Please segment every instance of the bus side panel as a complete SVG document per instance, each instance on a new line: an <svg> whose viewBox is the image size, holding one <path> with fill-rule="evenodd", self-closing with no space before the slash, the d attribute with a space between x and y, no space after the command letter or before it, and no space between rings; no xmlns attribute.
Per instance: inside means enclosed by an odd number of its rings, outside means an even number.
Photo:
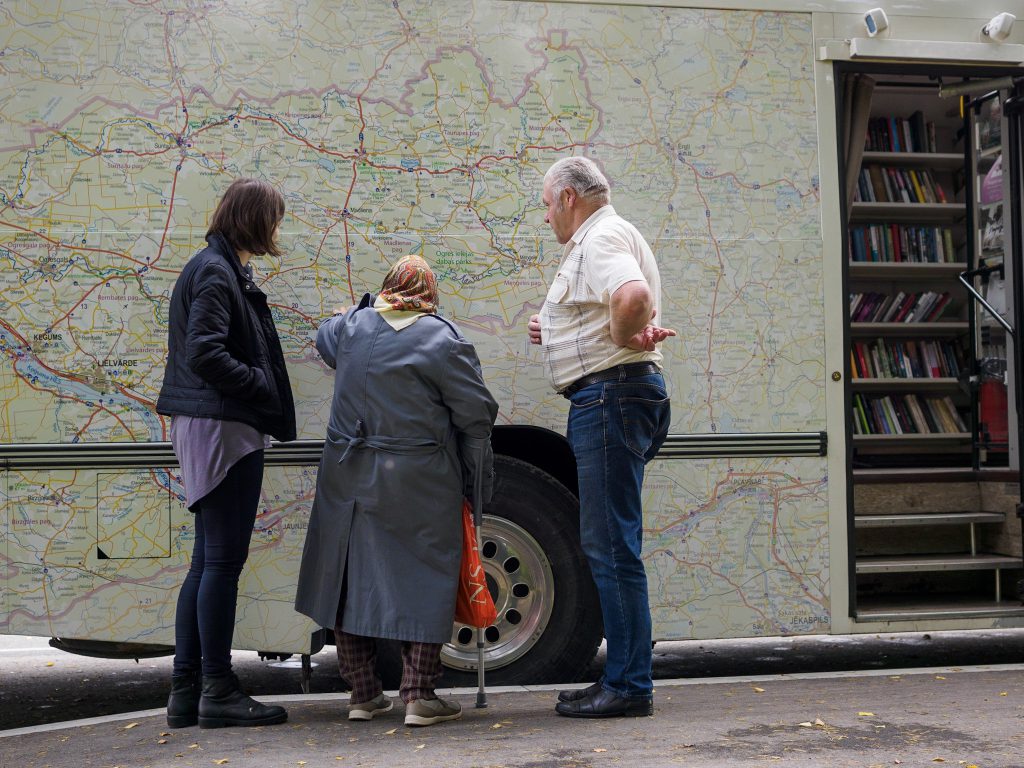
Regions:
<svg viewBox="0 0 1024 768"><path fill-rule="evenodd" d="M177 469L6 471L4 578L6 609L0 616L1 633L173 646L174 612L178 591L188 567L195 532L192 517L184 505ZM240 583L234 648L298 653L308 651L314 624L292 610L296 579L315 482L315 468L268 467L248 560Z"/></svg>
<svg viewBox="0 0 1024 768"><path fill-rule="evenodd" d="M657 460L649 464L645 489L644 559L647 567L655 637L663 639L696 639L822 633L830 630L827 482L826 459L810 458L679 459Z"/></svg>

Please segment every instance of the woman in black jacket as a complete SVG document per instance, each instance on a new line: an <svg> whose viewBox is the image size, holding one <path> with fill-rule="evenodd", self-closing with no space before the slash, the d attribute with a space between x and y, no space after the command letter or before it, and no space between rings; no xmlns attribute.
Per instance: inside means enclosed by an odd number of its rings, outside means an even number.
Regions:
<svg viewBox="0 0 1024 768"><path fill-rule="evenodd" d="M182 471L188 508L195 514L195 537L191 565L178 597L175 628L175 653L167 717L169 727L212 727L262 725L284 722L288 715L282 707L263 705L242 693L230 664L239 576L247 557L258 505L263 472L263 454L270 435L284 442L296 438L294 406L282 350L265 294L253 283L251 256L281 253L275 240L286 208L281 193L265 181L241 178L230 185L214 212L206 237L208 245L187 262L175 285L170 302L168 359L156 412L171 416L171 440Z"/></svg>

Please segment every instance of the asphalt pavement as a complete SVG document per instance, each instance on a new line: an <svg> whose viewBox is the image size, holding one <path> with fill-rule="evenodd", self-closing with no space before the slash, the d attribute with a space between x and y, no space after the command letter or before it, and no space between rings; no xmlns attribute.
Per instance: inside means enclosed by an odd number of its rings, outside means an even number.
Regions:
<svg viewBox="0 0 1024 768"><path fill-rule="evenodd" d="M311 695L298 695L299 671L287 663L274 666L249 654L236 654L237 667L252 693L262 700L283 703L290 712L286 725L249 729L166 729L163 710L170 660L112 661L75 657L43 647L38 639L4 638L0 654L0 766L24 768L175 766L506 766L510 768L553 768L561 766L813 766L878 768L882 766L1009 768L1024 767L1024 630L664 643L656 647L656 710L653 718L582 721L558 717L553 710L557 688L526 687L490 689L487 709L474 709L475 693L466 689L453 692L466 711L461 720L417 730L402 725L401 707L368 723L349 722L345 716L346 695L340 690L330 651L316 655Z"/></svg>

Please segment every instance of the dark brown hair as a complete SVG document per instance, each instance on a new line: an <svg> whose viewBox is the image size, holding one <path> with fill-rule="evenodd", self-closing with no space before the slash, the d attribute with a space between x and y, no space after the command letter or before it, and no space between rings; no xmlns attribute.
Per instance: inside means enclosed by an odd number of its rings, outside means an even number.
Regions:
<svg viewBox="0 0 1024 768"><path fill-rule="evenodd" d="M212 216L207 234L219 233L237 250L259 255L269 254L280 257L283 253L274 242L274 231L282 220L285 212L285 201L280 191L263 179L241 178L232 182L225 192Z"/></svg>

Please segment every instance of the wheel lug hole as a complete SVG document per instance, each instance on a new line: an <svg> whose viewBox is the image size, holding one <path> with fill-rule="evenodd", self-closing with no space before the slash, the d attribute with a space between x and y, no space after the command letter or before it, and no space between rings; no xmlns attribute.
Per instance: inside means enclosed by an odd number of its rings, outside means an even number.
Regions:
<svg viewBox="0 0 1024 768"><path fill-rule="evenodd" d="M514 609L509 609L504 615L505 620L510 624L517 625L521 621L522 617L519 611Z"/></svg>
<svg viewBox="0 0 1024 768"><path fill-rule="evenodd" d="M482 556L485 558L493 558L497 551L497 544L493 541L488 540L484 542L481 551Z"/></svg>
<svg viewBox="0 0 1024 768"><path fill-rule="evenodd" d="M469 627L462 627L457 634L457 640L460 645L468 645L472 642L474 634L473 630Z"/></svg>
<svg viewBox="0 0 1024 768"><path fill-rule="evenodd" d="M517 571L520 566L520 562L518 558L514 557L509 557L504 561L503 566L504 570L508 573L513 573Z"/></svg>
<svg viewBox="0 0 1024 768"><path fill-rule="evenodd" d="M497 642L500 638L500 633L497 627L493 625L491 625L484 630L484 636L487 641L491 643Z"/></svg>
<svg viewBox="0 0 1024 768"><path fill-rule="evenodd" d="M511 591L514 597L521 599L527 597L530 593L530 587L524 583L520 582L513 585Z"/></svg>

